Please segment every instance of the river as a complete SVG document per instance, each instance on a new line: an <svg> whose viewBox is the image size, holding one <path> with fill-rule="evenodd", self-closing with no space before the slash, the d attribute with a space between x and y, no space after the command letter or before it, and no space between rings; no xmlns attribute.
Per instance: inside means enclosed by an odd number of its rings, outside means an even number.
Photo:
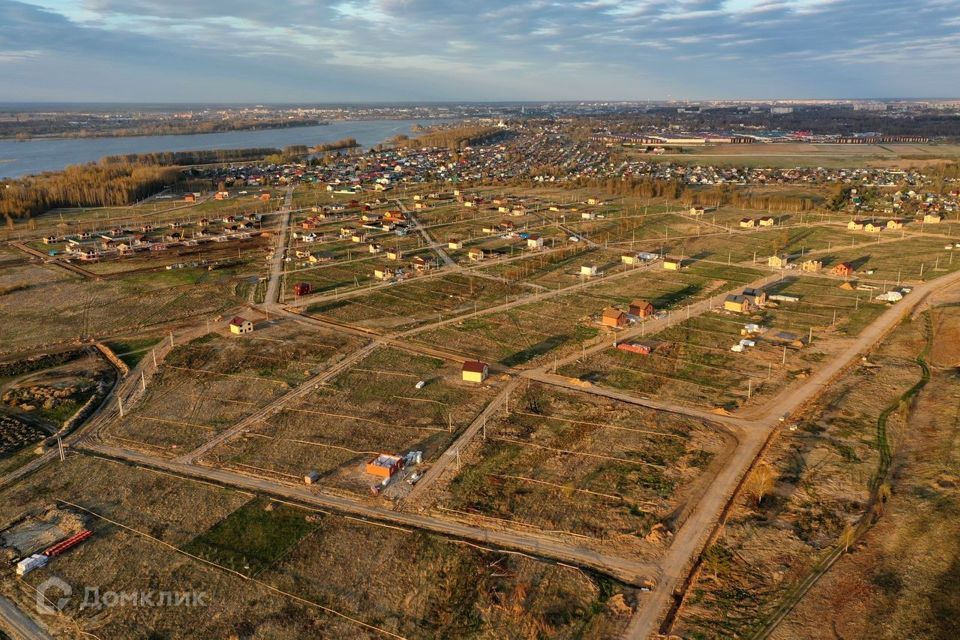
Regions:
<svg viewBox="0 0 960 640"><path fill-rule="evenodd" d="M429 126L446 120L357 120L353 121L333 121L329 124L320 126L199 134L123 137L15 140L0 140L0 176L13 177L63 169L67 165L96 161L105 156L134 153L264 147L281 148L298 144L315 145L352 137L364 146L373 146L401 133L409 134L414 123Z"/></svg>

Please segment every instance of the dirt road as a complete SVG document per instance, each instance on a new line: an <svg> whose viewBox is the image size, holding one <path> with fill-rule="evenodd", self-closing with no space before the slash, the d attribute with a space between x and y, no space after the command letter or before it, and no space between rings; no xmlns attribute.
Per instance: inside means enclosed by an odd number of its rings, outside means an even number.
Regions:
<svg viewBox="0 0 960 640"><path fill-rule="evenodd" d="M270 267L270 272L264 304L270 306L279 303L284 269L284 262L287 252L287 244L291 215L291 207L293 191L293 187L288 187L285 196L284 204L280 214L280 222L277 241Z"/></svg>
<svg viewBox="0 0 960 640"><path fill-rule="evenodd" d="M271 480L241 474L226 470L161 459L131 450L86 442L82 447L84 451L128 462L138 466L166 471L186 477L203 479L231 487L272 495L315 507L323 508L402 526L416 528L475 542L519 551L539 557L554 559L607 573L629 584L638 585L653 575L657 568L653 565L608 555L531 532L492 530L418 514L396 511L372 505L360 499L326 494L303 486L287 485Z"/></svg>
<svg viewBox="0 0 960 640"><path fill-rule="evenodd" d="M28 616L21 611L11 602L0 596L0 629L8 633L15 640L53 640L53 636L49 634Z"/></svg>
<svg viewBox="0 0 960 640"><path fill-rule="evenodd" d="M655 591L645 594L625 637L631 639L645 639L657 632L659 622L666 610L674 591L682 582L740 480L753 463L771 432L781 424L780 417L785 414L791 414L820 394L831 381L878 343L933 292L960 282L960 271L914 288L912 293L884 313L866 328L855 341L801 384L780 397L777 403L766 408L765 414L755 419L739 423L742 435L737 449L679 530L661 563L660 583Z"/></svg>

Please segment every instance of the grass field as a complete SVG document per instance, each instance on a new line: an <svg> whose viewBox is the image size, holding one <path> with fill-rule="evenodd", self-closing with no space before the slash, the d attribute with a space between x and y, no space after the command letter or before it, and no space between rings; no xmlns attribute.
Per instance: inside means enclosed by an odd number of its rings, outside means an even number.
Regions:
<svg viewBox="0 0 960 640"><path fill-rule="evenodd" d="M255 429L214 449L210 458L216 463L245 473L262 474L299 483L309 470L319 471L321 485L366 495L377 479L363 473L363 464L378 453L403 454L410 450L421 450L426 461L439 456L462 429L472 421L495 393L489 384L475 385L460 381L460 365L389 348L379 348L348 370L294 404L289 405ZM414 387L420 379L426 382L420 390Z"/></svg>
<svg viewBox="0 0 960 640"><path fill-rule="evenodd" d="M141 401L106 429L107 436L116 438L125 446L143 446L154 452L170 455L195 447L321 371L352 348L359 346L359 340L331 333L308 331L294 322L262 323L253 334L238 336L210 333L187 344L177 346L166 358Z"/></svg>
<svg viewBox="0 0 960 640"><path fill-rule="evenodd" d="M575 392L563 391L532 383L511 399L510 412L487 422L486 437L475 442L464 456L463 471L452 480L438 498L440 513L494 518L514 525L573 534L638 550L655 525L678 526L683 502L697 499L691 495L692 485L702 476L713 457L727 449L725 438L700 422Z"/></svg>

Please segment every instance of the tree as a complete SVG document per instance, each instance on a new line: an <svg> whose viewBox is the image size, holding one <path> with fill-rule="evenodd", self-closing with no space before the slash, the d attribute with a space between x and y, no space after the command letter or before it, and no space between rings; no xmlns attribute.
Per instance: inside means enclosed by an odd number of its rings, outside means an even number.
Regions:
<svg viewBox="0 0 960 640"><path fill-rule="evenodd" d="M773 489L778 475L771 465L765 462L760 462L756 467L748 480L745 488L747 492L755 498L759 507L764 497L770 493Z"/></svg>

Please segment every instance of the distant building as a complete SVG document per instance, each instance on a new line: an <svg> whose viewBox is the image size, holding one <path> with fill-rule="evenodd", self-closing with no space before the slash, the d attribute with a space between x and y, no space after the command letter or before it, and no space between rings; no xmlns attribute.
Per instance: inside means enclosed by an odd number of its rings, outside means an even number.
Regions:
<svg viewBox="0 0 960 640"><path fill-rule="evenodd" d="M788 267L789 261L789 257L786 255L775 255L769 257L767 262L768 266L779 269L784 269Z"/></svg>
<svg viewBox="0 0 960 640"><path fill-rule="evenodd" d="M801 270L805 272L816 273L822 270L823 266L822 261L816 260L810 259L812 260L807 260L801 263Z"/></svg>
<svg viewBox="0 0 960 640"><path fill-rule="evenodd" d="M683 259L674 257L668 256L663 259L663 267L665 270L678 271L682 269L683 265Z"/></svg>
<svg viewBox="0 0 960 640"><path fill-rule="evenodd" d="M481 361L476 361L468 360L463 363L462 368L462 381L479 383L483 382L489 374L489 366L485 363Z"/></svg>
<svg viewBox="0 0 960 640"><path fill-rule="evenodd" d="M852 264L848 262L841 262L833 267L831 270L831 274L837 276L844 277L848 277L852 276L854 272L854 268Z"/></svg>
<svg viewBox="0 0 960 640"><path fill-rule="evenodd" d="M254 331L254 326L252 321L236 315L230 322L229 327L231 333L236 334L244 334Z"/></svg>
<svg viewBox="0 0 960 640"><path fill-rule="evenodd" d="M735 294L728 294L724 301L724 310L740 313L745 313L750 311L750 302L746 296Z"/></svg>
<svg viewBox="0 0 960 640"><path fill-rule="evenodd" d="M627 315L622 311L612 307L604 308L601 318L601 324L606 327L617 328L621 327L627 324L628 320Z"/></svg>
<svg viewBox="0 0 960 640"><path fill-rule="evenodd" d="M633 300L629 306L628 311L629 315L641 318L646 318L654 314L655 309L652 303L643 299Z"/></svg>
<svg viewBox="0 0 960 640"><path fill-rule="evenodd" d="M365 467L365 473L387 479L391 477L403 467L403 458L394 455L384 454L380 454L368 461Z"/></svg>

